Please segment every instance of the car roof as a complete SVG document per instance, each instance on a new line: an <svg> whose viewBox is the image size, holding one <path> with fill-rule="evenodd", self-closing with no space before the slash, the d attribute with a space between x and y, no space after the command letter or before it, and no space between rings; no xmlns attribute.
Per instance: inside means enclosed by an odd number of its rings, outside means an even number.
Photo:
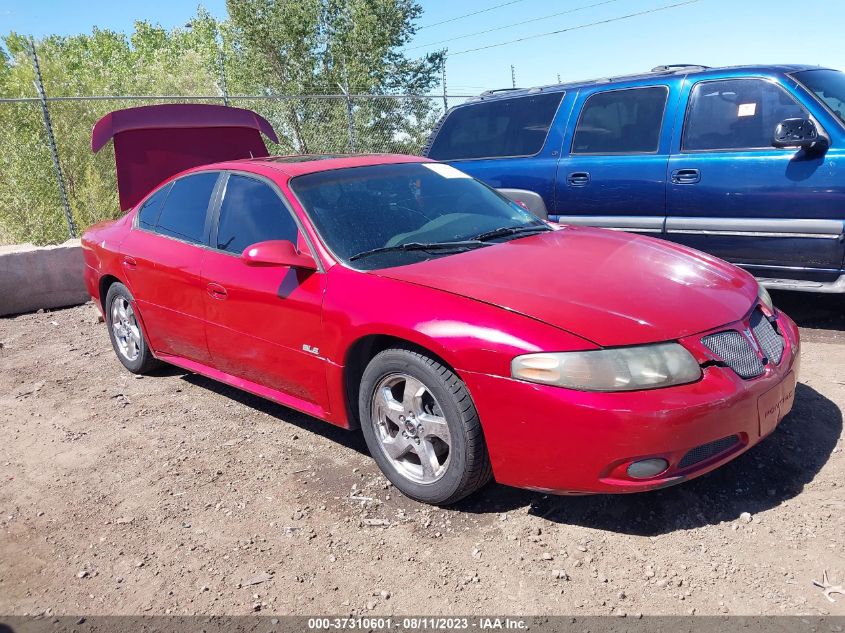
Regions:
<svg viewBox="0 0 845 633"><path fill-rule="evenodd" d="M307 155L297 155L275 156L221 162L209 164L196 168L198 170L221 169L242 169L248 165L271 169L292 177L310 173L333 170L374 165L419 162L434 162L429 159L423 157L400 154L311 154Z"/></svg>
<svg viewBox="0 0 845 633"><path fill-rule="evenodd" d="M813 69L825 69L824 67L798 64L758 65L711 67L689 64L676 64L656 67L649 72L553 84L528 88L509 88L487 91L455 107L491 100L533 95L542 92L556 92L607 84L641 81L646 84L653 79L679 76L700 77L742 74L752 75L769 74L784 74Z"/></svg>

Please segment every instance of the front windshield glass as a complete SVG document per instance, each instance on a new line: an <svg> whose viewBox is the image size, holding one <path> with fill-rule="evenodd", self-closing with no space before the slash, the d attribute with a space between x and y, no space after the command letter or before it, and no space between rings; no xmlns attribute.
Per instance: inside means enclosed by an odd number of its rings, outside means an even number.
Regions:
<svg viewBox="0 0 845 633"><path fill-rule="evenodd" d="M514 229L495 236L499 239L511 239L531 233L531 229L544 230L548 226L525 210L488 187L448 165L437 163L405 163L367 166L318 172L297 177L291 181L291 187L328 247L340 259L362 269L369 269L408 264L488 245L490 241L478 241L479 236L500 229Z"/></svg>
<svg viewBox="0 0 845 633"><path fill-rule="evenodd" d="M845 124L845 73L833 70L820 69L797 72L793 76L798 80L831 110L841 120Z"/></svg>

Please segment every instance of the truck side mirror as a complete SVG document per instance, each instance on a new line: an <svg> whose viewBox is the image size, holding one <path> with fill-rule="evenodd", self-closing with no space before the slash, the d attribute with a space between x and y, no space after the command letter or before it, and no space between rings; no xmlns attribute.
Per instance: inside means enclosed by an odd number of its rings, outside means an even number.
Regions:
<svg viewBox="0 0 845 633"><path fill-rule="evenodd" d="M790 118L780 122L775 129L772 145L777 148L801 148L807 150L825 151L828 147L828 139L821 135L813 121L803 118Z"/></svg>

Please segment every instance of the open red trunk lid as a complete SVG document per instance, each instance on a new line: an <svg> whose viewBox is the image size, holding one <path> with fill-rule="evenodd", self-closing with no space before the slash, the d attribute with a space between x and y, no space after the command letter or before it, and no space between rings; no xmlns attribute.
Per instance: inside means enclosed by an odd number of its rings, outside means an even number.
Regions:
<svg viewBox="0 0 845 633"><path fill-rule="evenodd" d="M278 138L270 123L255 112L245 109L206 104L164 104L124 109L108 113L96 123L92 132L91 148L95 153L113 138L120 205L121 210L130 209L166 178L189 168L222 161L268 156L268 151L261 137L262 132L276 144Z"/></svg>

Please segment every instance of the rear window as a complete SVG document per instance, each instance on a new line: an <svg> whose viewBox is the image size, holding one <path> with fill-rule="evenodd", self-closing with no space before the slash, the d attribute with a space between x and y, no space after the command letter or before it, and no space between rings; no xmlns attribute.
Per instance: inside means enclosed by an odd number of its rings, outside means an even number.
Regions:
<svg viewBox="0 0 845 633"><path fill-rule="evenodd" d="M218 178L218 172L207 172L184 177L174 182L160 213L156 229L158 233L193 243L200 243L204 241L204 231L207 212L211 195Z"/></svg>
<svg viewBox="0 0 845 633"><path fill-rule="evenodd" d="M157 222L162 203L166 198L167 194L170 190L171 184L167 184L149 197L143 204L139 210L138 215L138 223L141 228L153 230Z"/></svg>
<svg viewBox="0 0 845 633"><path fill-rule="evenodd" d="M572 145L572 154L608 154L653 153L658 150L659 139L669 90L663 86L616 90L597 93L587 99L579 120Z"/></svg>
<svg viewBox="0 0 845 633"><path fill-rule="evenodd" d="M541 150L562 97L564 93L558 92L482 102L457 108L450 113L439 130L428 153L429 157L438 160L447 160L534 155Z"/></svg>

